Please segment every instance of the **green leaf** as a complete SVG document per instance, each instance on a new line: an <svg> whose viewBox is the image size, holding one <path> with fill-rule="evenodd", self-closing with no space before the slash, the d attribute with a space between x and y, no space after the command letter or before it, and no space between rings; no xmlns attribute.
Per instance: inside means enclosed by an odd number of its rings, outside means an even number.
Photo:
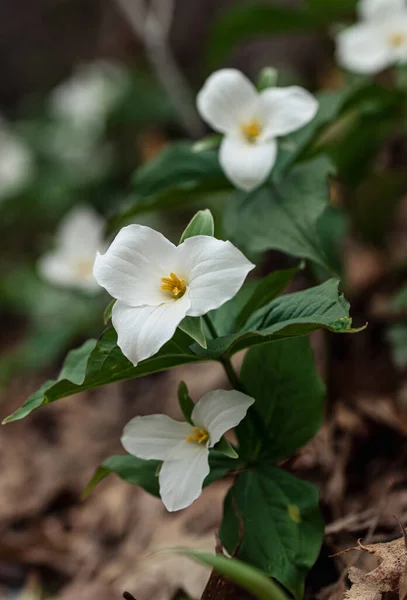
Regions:
<svg viewBox="0 0 407 600"><path fill-rule="evenodd" d="M116 299L113 299L108 305L105 310L103 315L103 319L104 325L107 325L110 320L111 320L112 312L113 307L116 301Z"/></svg>
<svg viewBox="0 0 407 600"><path fill-rule="evenodd" d="M349 315L349 304L338 291L339 282L335 280L329 280L320 285L306 290L285 295L275 299L252 315L241 331L212 340L208 340L208 346L207 351L194 344L191 349L197 354L208 359L215 359L223 356L229 357L241 350L258 344L306 335L316 329L323 328L338 332L354 332L351 327L352 321Z"/></svg>
<svg viewBox="0 0 407 600"><path fill-rule="evenodd" d="M86 488L83 494L84 497L88 496L93 490L97 484L110 474L114 473L127 482L134 485L138 485L154 496L160 497L158 476L162 461L152 460L143 460L129 454L114 455L107 459L96 471ZM207 486L226 475L228 471L236 467L236 462L227 458L214 451L210 452L209 460L211 471L205 480L203 486Z"/></svg>
<svg viewBox="0 0 407 600"><path fill-rule="evenodd" d="M239 458L239 454L236 452L234 448L227 439L223 436L222 437L219 441L215 446L215 450L228 457L234 459Z"/></svg>
<svg viewBox="0 0 407 600"><path fill-rule="evenodd" d="M246 355L241 369L240 378L248 395L255 398L255 403L248 411L255 411L261 421L262 429L266 430L266 439L261 438L262 431L256 430L256 420L246 419L241 422L237 429L240 446L245 448L245 459L254 460L260 455L275 462L291 455L313 437L323 422L323 401L325 388L316 370L313 353L308 338L304 337L283 341L277 344L271 343L252 348Z"/></svg>
<svg viewBox="0 0 407 600"><path fill-rule="evenodd" d="M184 231L182 235L180 240L180 244L187 239L199 235L214 236L214 220L211 212L208 208L204 210L201 210L196 213Z"/></svg>
<svg viewBox="0 0 407 600"><path fill-rule="evenodd" d="M110 229L118 227L121 222L147 211L171 208L185 204L189 204L193 199L212 192L228 191L234 189L224 175L219 164L217 151L205 151L197 152L193 150L190 144L182 142L170 145L153 160L136 171L133 181L134 196L120 214L111 221Z"/></svg>
<svg viewBox="0 0 407 600"><path fill-rule="evenodd" d="M223 136L220 134L211 134L207 136L194 143L191 149L195 152L200 152L208 150L218 149L222 140Z"/></svg>
<svg viewBox="0 0 407 600"><path fill-rule="evenodd" d="M237 245L249 252L260 252L271 249L279 250L297 257L310 259L323 267L328 272L333 273L318 238L317 221L327 207L329 199L328 176L332 171L331 163L323 156L312 161L295 166L283 181L275 183L270 182L250 193L240 191L235 194L233 199L227 206L224 224L228 237L236 241Z"/></svg>
<svg viewBox="0 0 407 600"><path fill-rule="evenodd" d="M145 460L137 458L129 454L110 456L97 470L84 491L83 496L86 497L91 493L96 485L110 473L115 473L122 479L127 482L141 487L154 496L160 497L158 479L158 475L161 462L154 460Z"/></svg>
<svg viewBox="0 0 407 600"><path fill-rule="evenodd" d="M281 469L265 466L240 473L225 500L224 515L219 537L230 554L240 545L237 557L261 569L268 575L276 579L298 598L302 597L304 578L316 560L322 543L324 527L318 506L318 493L315 487L309 483L299 480ZM243 540L238 538L243 523Z"/></svg>
<svg viewBox="0 0 407 600"><path fill-rule="evenodd" d="M271 301L282 293L286 287L299 271L301 267L277 271L274 272L262 279L255 288L253 293L240 312L236 319L236 327L242 327L251 315L253 313L260 308Z"/></svg>
<svg viewBox="0 0 407 600"><path fill-rule="evenodd" d="M369 141L374 142L382 137L381 131L375 134L375 130L383 129L383 117L387 120L393 120L397 118L398 108L404 101L402 95L392 90L388 90L376 84L370 78L357 81L344 89L332 91L325 91L315 94L319 104L318 113L312 121L304 127L284 138L280 144L276 165L273 170L273 180L283 177L293 165L300 160L309 159L321 153L328 153L334 164L339 168L345 167L349 172L354 162L366 164L366 158L356 156L362 143L364 148ZM356 148L349 148L349 140L354 141L354 137L358 137ZM372 149L367 148L369 161ZM384 123L386 132L388 125Z"/></svg>
<svg viewBox="0 0 407 600"><path fill-rule="evenodd" d="M207 349L207 343L203 329L202 318L200 317L185 317L178 326L179 330L180 329L188 335L203 348Z"/></svg>
<svg viewBox="0 0 407 600"><path fill-rule="evenodd" d="M181 381L178 388L178 399L181 410L186 420L187 421L192 424L191 416L195 405L189 395L188 389L185 382Z"/></svg>
<svg viewBox="0 0 407 600"><path fill-rule="evenodd" d="M282 589L272 581L261 571L235 558L228 558L224 556L205 553L180 548L173 550L210 567L214 568L217 572L231 580L241 587L248 591L260 600L288 600L288 598Z"/></svg>
<svg viewBox="0 0 407 600"><path fill-rule="evenodd" d="M65 397L90 389L118 381L140 377L179 365L197 361L203 359L194 355L189 349L190 337L178 330L174 337L154 356L141 362L135 367L123 355L117 345L117 337L113 328L108 328L99 340L90 340L77 349L72 351L68 355L58 379L45 382L38 391L31 395L21 408L5 419L2 423L7 423L23 418L41 406Z"/></svg>
<svg viewBox="0 0 407 600"><path fill-rule="evenodd" d="M278 78L278 72L275 68L271 67L264 67L261 71L259 75L257 85L257 89L260 91L270 88L276 87Z"/></svg>
<svg viewBox="0 0 407 600"><path fill-rule="evenodd" d="M342 245L350 225L349 215L344 212L344 210L329 205L320 218L317 223L318 236L322 247L329 263L337 273L343 276ZM323 278L323 273L320 277Z"/></svg>
<svg viewBox="0 0 407 600"><path fill-rule="evenodd" d="M230 300L217 309L212 311L208 314L213 325L217 333L217 337L221 337L238 331L236 320L239 314L254 292L262 280L248 280L231 300Z"/></svg>

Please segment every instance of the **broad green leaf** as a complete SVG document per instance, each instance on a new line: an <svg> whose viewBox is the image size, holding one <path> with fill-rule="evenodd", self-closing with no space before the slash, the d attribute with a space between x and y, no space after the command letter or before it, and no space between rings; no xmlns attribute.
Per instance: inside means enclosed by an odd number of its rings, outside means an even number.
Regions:
<svg viewBox="0 0 407 600"><path fill-rule="evenodd" d="M329 124L336 121L350 99L352 99L362 86L356 85L343 90L325 91L315 94L319 104L318 112L312 121L297 131L285 137L280 144L276 165L273 170L273 178L276 179L287 171L306 151Z"/></svg>
<svg viewBox="0 0 407 600"><path fill-rule="evenodd" d="M322 153L327 153L338 169L349 172L369 163L372 152L376 151L377 141L380 141L392 122L397 118L399 108L404 102L402 94L382 87L368 79L356 82L343 89L332 91L325 91L315 94L319 104L318 113L309 124L284 138L280 144L277 161L272 174L274 180L280 180L297 161L311 158ZM358 156L361 144L365 150L366 156ZM371 141L372 148L367 147Z"/></svg>
<svg viewBox="0 0 407 600"><path fill-rule="evenodd" d="M236 324L236 320L239 314L254 292L261 281L249 280L248 279L242 287L234 297L219 308L208 313L210 319L216 331L217 335L216 337L221 337L238 331Z"/></svg>
<svg viewBox="0 0 407 600"><path fill-rule="evenodd" d="M158 476L162 461L152 460L144 460L128 454L110 456L96 471L86 488L83 495L86 496L90 494L97 484L110 474L114 473L128 483L142 487L148 492L155 496L160 497ZM228 471L237 467L236 461L220 454L214 450L210 452L209 460L211 471L204 481L204 487L223 477Z"/></svg>
<svg viewBox="0 0 407 600"><path fill-rule="evenodd" d="M246 303L241 310L236 319L236 327L242 327L251 315L253 313L266 304L281 294L298 272L301 267L276 271L259 281L248 301Z"/></svg>
<svg viewBox="0 0 407 600"><path fill-rule="evenodd" d="M180 243L191 237L199 235L214 236L214 220L211 212L208 208L197 212L191 220L181 236Z"/></svg>
<svg viewBox="0 0 407 600"><path fill-rule="evenodd" d="M342 276L343 272L342 255L342 245L350 225L350 220L348 215L342 210L333 206L329 206L323 213L317 222L317 228L319 240L330 265L332 266L334 270ZM323 279L323 272L320 277Z"/></svg>
<svg viewBox="0 0 407 600"><path fill-rule="evenodd" d="M248 251L259 252L271 249L279 250L297 257L310 259L324 268L328 273L333 271L328 263L317 234L317 221L327 207L329 200L328 175L332 172L331 163L323 156L309 162L296 165L282 181L275 183L270 182L250 193L240 191L235 193L234 197L227 206L224 225L229 238Z"/></svg>
<svg viewBox="0 0 407 600"><path fill-rule="evenodd" d="M205 336L203 329L202 318L200 317L185 317L178 326L179 329L188 335L203 348L207 348L207 344Z"/></svg>
<svg viewBox="0 0 407 600"><path fill-rule="evenodd" d="M257 413L261 421L262 429L266 431L266 439L261 438L262 431L256 430L256 420L244 419L237 428L239 441L245 448L245 458L253 460L261 456L275 462L291 455L313 437L321 425L323 418L323 401L325 389L316 370L313 353L307 337L284 340L277 344L271 343L251 348L245 357L240 374L240 378L247 393L255 399L255 403L248 411Z"/></svg>
<svg viewBox="0 0 407 600"><path fill-rule="evenodd" d="M178 388L178 399L181 410L186 420L187 421L192 424L191 416L195 405L189 395L188 389L185 382L181 381Z"/></svg>
<svg viewBox="0 0 407 600"><path fill-rule="evenodd" d="M241 587L245 589L260 600L288 600L288 597L281 588L268 578L263 572L240 560L224 556L205 553L180 548L173 550L210 567L214 568L217 572L231 580Z"/></svg>
<svg viewBox="0 0 407 600"><path fill-rule="evenodd" d="M110 223L111 230L119 226L121 222L146 211L171 208L189 203L194 199L208 193L233 190L233 188L224 175L218 162L218 151L205 151L197 152L192 149L190 144L182 142L170 145L159 154L157 158L138 169L135 174L133 181L134 196L128 204Z"/></svg>
<svg viewBox="0 0 407 600"><path fill-rule="evenodd" d="M302 597L304 578L316 560L322 543L324 527L318 506L318 492L314 486L297 478L278 468L266 466L261 466L239 474L225 501L224 516L220 532L220 538L230 555L240 546L238 553L239 558L261 569L268 575L276 579L298 598ZM243 523L243 540L238 538Z"/></svg>
<svg viewBox="0 0 407 600"><path fill-rule="evenodd" d="M191 341L189 336L178 330L173 338L154 356L141 362L135 368L123 355L117 345L117 337L113 328L108 328L99 340L90 340L77 349L69 353L58 380L47 381L38 391L31 395L21 408L5 419L4 424L23 418L36 409L43 405L80 392L114 382L143 376L164 370L182 364L202 360L190 351L189 346Z"/></svg>
<svg viewBox="0 0 407 600"><path fill-rule="evenodd" d="M215 359L223 356L228 357L241 350L258 344L306 335L316 329L323 328L337 332L355 332L351 328L352 320L349 316L349 304L338 291L339 282L335 280L329 280L320 285L303 291L280 296L253 314L247 322L241 331L212 340L208 340L208 347L206 351L195 344L191 348L197 354L208 359Z"/></svg>
<svg viewBox="0 0 407 600"><path fill-rule="evenodd" d="M127 482L141 487L154 496L160 497L158 479L158 475L161 462L156 460L146 460L140 459L129 454L115 455L108 458L97 470L87 486L83 494L84 497L88 496L97 484L108 475L111 473L115 473L122 479Z"/></svg>

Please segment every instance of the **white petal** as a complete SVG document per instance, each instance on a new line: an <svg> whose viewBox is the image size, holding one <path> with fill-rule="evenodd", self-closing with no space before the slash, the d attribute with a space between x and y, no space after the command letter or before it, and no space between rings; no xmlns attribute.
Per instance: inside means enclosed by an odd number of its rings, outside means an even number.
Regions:
<svg viewBox="0 0 407 600"><path fill-rule="evenodd" d="M166 415L160 414L146 416L141 416L133 418L125 427L121 438L121 442L126 451L135 456L142 459L148 459L165 460L173 449L188 436L193 433L191 425L187 423L175 421Z"/></svg>
<svg viewBox="0 0 407 600"><path fill-rule="evenodd" d="M180 266L180 270L186 274L190 306L187 313L188 316L199 316L205 314L211 310L217 308L233 297L241 287L247 275L255 266L232 244L228 241L221 241L209 236L196 236L185 240L177 249L177 259Z"/></svg>
<svg viewBox="0 0 407 600"><path fill-rule="evenodd" d="M315 97L306 90L297 86L290 86L292 87L266 89L260 94L259 109L261 116L261 120L266 124L260 138L264 140L288 134L302 127L314 118L318 110L318 102Z"/></svg>
<svg viewBox="0 0 407 600"><path fill-rule="evenodd" d="M18 192L28 184L34 175L34 163L33 156L29 147L19 138L10 132L0 117L0 200Z"/></svg>
<svg viewBox="0 0 407 600"><path fill-rule="evenodd" d="M107 290L111 296L131 306L156 306L169 300L168 296L161 290L161 277L168 277L173 268L173 263L176 247L161 234L148 227L135 224L122 228L104 255L97 255L94 267L94 275L99 284Z"/></svg>
<svg viewBox="0 0 407 600"><path fill-rule="evenodd" d="M191 303L186 293L182 298L154 307L131 307L119 301L114 304L112 311L112 323L118 335L118 345L126 357L136 366L139 362L156 354L163 345L172 338L178 325L186 315Z"/></svg>
<svg viewBox="0 0 407 600"><path fill-rule="evenodd" d="M375 19L379 20L384 17L405 10L407 5L405 0L359 0L358 7L358 11L362 19Z"/></svg>
<svg viewBox="0 0 407 600"><path fill-rule="evenodd" d="M403 40L396 45L391 45L392 59L394 63L405 63L407 60L407 10L402 13L395 15L388 19L385 19L383 24L387 40L391 42L394 35Z"/></svg>
<svg viewBox="0 0 407 600"><path fill-rule="evenodd" d="M176 511L185 508L191 504L200 496L204 480L209 473L210 469L208 460L209 452L207 446L185 441L179 444L169 455L163 464L159 474L160 494L163 502L168 511Z"/></svg>
<svg viewBox="0 0 407 600"><path fill-rule="evenodd" d="M245 141L241 136L225 136L222 141L220 149L219 160L222 167L226 175L232 182L237 187L246 191L250 191L258 187L266 181L275 163L277 152L277 145L275 140L270 140L261 144L252 144Z"/></svg>
<svg viewBox="0 0 407 600"><path fill-rule="evenodd" d="M223 133L238 130L242 122L244 122L252 117L252 110L258 98L258 93L255 87L244 74L237 70L233 69L222 69L212 74L207 80L197 97L197 107L202 118L215 130Z"/></svg>
<svg viewBox="0 0 407 600"><path fill-rule="evenodd" d="M202 397L195 406L192 413L191 418L194 424L207 430L210 435L210 445L211 447L219 441L223 434L240 423L245 416L249 407L254 403L254 399L236 390L216 390L209 393Z"/></svg>
<svg viewBox="0 0 407 600"><path fill-rule="evenodd" d="M374 74L381 71L389 66L394 62L392 49L388 41L387 36L380 24L372 23L364 23L350 27L339 34L336 39L337 43L337 60L344 68L352 72L367 74Z"/></svg>
<svg viewBox="0 0 407 600"><path fill-rule="evenodd" d="M103 243L103 238L104 220L92 207L83 205L74 207L62 220L57 231L56 242L57 246L65 253L75 258L91 257L93 261L97 250L100 250Z"/></svg>
<svg viewBox="0 0 407 600"><path fill-rule="evenodd" d="M39 260L37 265L40 276L54 285L75 288L88 292L96 293L100 292L100 288L93 276L92 271L92 266L93 260L89 259L89 272L83 271L83 267L87 267L87 259L81 261L75 262L70 255L63 254L62 252L51 253L44 254Z"/></svg>

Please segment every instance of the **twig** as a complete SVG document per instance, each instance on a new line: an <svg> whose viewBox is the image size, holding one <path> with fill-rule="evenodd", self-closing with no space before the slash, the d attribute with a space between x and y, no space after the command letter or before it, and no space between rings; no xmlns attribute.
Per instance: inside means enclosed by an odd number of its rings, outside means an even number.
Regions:
<svg viewBox="0 0 407 600"><path fill-rule="evenodd" d="M161 29L164 35L168 38L170 32L175 6L175 0L153 0L153 4L156 17L159 20Z"/></svg>
<svg viewBox="0 0 407 600"><path fill-rule="evenodd" d="M144 0L115 0L120 9L125 16L134 33L143 41L148 58L154 69L158 78L168 95L186 132L193 138L198 138L203 135L204 129L195 107L195 102L186 80L177 65L169 43L168 36L171 26L174 9L174 0L154 0L151 9L147 11Z"/></svg>

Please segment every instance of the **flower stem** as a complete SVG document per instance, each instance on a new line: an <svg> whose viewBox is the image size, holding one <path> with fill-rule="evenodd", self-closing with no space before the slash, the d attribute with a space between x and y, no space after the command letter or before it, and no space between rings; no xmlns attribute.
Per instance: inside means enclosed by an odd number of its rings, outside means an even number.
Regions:
<svg viewBox="0 0 407 600"><path fill-rule="evenodd" d="M223 367L227 376L229 382L233 388L240 391L244 392L243 387L235 370L230 359L231 358L223 357L218 359ZM207 313L202 317L213 339L218 339L219 335L209 315Z"/></svg>
<svg viewBox="0 0 407 600"><path fill-rule="evenodd" d="M235 389L239 391L244 392L243 386L231 362L230 358L221 358L220 361L224 369L230 384Z"/></svg>

